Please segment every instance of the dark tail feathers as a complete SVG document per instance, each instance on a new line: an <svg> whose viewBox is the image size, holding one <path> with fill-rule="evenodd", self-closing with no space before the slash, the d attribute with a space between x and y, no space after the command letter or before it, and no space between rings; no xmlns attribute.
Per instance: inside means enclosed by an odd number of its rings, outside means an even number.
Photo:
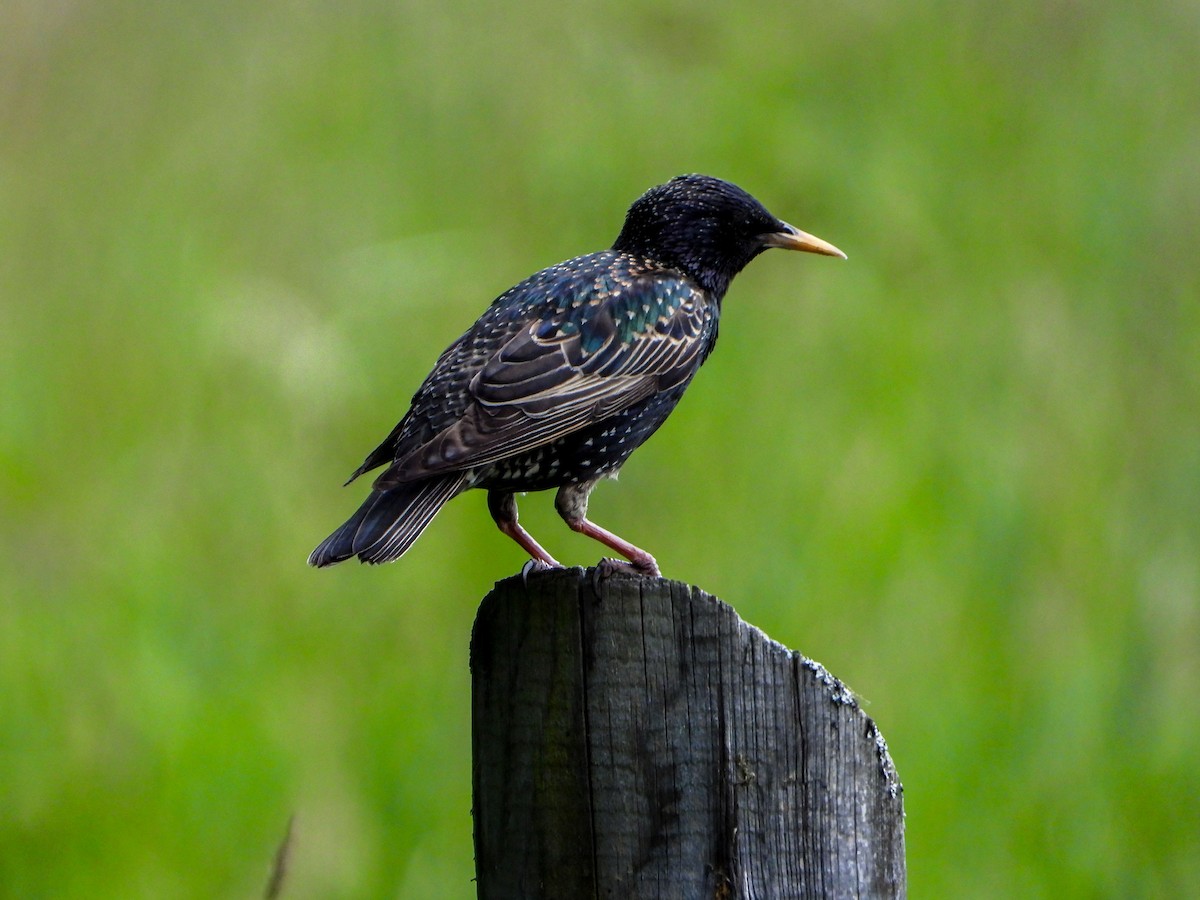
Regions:
<svg viewBox="0 0 1200 900"><path fill-rule="evenodd" d="M443 505L463 489L466 479L461 473L456 473L401 484L381 490L374 490L357 512L313 551L308 561L311 566L326 567L358 555L362 562L376 564L394 561L404 554L432 520Z"/></svg>

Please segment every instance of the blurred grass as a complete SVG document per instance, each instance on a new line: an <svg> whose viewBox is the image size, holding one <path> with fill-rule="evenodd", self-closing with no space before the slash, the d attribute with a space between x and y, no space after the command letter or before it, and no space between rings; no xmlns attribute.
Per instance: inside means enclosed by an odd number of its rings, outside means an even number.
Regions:
<svg viewBox="0 0 1200 900"><path fill-rule="evenodd" d="M288 897L471 896L467 642L476 599L522 562L473 495L452 503L405 561L385 569L306 570L305 553L354 507L361 492L336 486L393 423L437 354L498 292L537 268L608 244L637 193L681 171L707 171L742 183L779 215L845 248L848 264L769 254L743 274L728 297L720 347L671 422L592 503L596 518L654 551L667 573L717 592L775 637L823 661L861 693L887 736L906 787L910 884L914 896L1128 897L1200 895L1200 715L1200 268L1200 90L1194 74L1200 22L1195 4L837 4L816 9L618 3L505 7L376 3L17 3L0 8L0 405L0 895L15 897L232 897L258 894L291 811L298 816ZM522 517L560 559L591 563L597 548L563 530L544 495L528 498Z"/></svg>

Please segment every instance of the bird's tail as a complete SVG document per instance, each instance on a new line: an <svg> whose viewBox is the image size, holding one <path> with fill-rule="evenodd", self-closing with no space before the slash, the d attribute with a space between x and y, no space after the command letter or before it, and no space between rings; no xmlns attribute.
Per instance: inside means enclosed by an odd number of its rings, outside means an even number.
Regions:
<svg viewBox="0 0 1200 900"><path fill-rule="evenodd" d="M374 490L354 515L315 549L309 557L309 565L324 568L357 555L362 562L376 564L394 561L406 552L446 502L463 490L467 480L461 473L452 473Z"/></svg>

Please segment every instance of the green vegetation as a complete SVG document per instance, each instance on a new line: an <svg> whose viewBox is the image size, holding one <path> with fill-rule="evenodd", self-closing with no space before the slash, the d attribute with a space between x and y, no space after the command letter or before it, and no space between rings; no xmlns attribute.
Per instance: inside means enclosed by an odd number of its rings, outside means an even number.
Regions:
<svg viewBox="0 0 1200 900"><path fill-rule="evenodd" d="M841 246L849 262L769 253L738 278L727 300L719 348L670 422L592 502L595 518L653 552L667 574L716 592L776 638L820 660L861 693L888 738L906 789L910 890L917 897L1200 896L1200 232L1200 17L1191 3L722 5L529 3L452 9L441 3L29 3L0 10L0 758L0 895L7 897L245 897L259 894L290 813L298 818L287 897L472 897L467 641L477 599L524 561L473 494L451 504L406 559L390 567L309 571L305 555L358 504L365 488L337 486L394 423L437 354L502 290L537 268L611 243L628 203L645 188L687 170L738 181L786 219ZM524 500L523 520L559 559L591 564L599 548L565 531L544 494Z"/></svg>

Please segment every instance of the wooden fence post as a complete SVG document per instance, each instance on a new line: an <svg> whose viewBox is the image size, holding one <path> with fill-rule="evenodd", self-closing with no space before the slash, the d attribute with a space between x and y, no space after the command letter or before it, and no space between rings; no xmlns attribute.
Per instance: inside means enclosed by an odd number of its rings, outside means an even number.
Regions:
<svg viewBox="0 0 1200 900"><path fill-rule="evenodd" d="M479 608L472 636L474 813L477 890L482 899L689 898L904 897L905 883L902 789L882 736L845 686L819 665L771 640L714 597L680 582L615 575L600 579L579 568L519 575L498 583Z"/></svg>

